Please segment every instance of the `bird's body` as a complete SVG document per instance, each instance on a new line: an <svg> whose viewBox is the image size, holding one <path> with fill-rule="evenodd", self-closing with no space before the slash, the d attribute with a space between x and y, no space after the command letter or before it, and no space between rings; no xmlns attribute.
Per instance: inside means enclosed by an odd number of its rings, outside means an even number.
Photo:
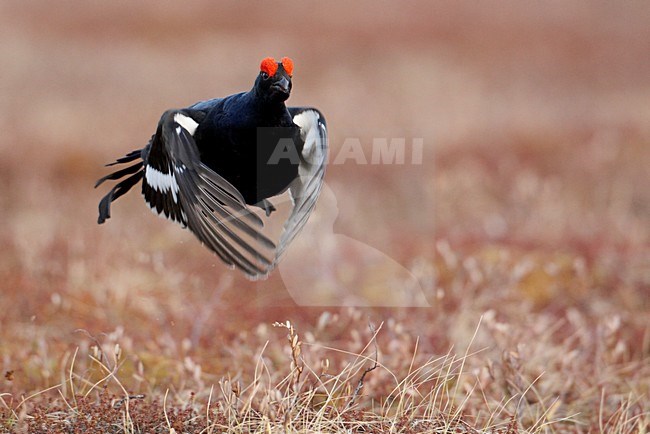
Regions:
<svg viewBox="0 0 650 434"><path fill-rule="evenodd" d="M267 164L273 154L280 139L290 139L292 145L296 146L296 153L302 152L302 142L300 138L300 129L294 124L289 111L282 102L276 105L260 104L252 91L205 103L195 104L192 108L200 107L206 112L206 117L199 125L194 136L202 162L229 181L243 196L247 204L252 205L258 204L263 200L283 192L297 175L299 162L294 162L284 159L273 165Z"/></svg>
<svg viewBox="0 0 650 434"><path fill-rule="evenodd" d="M251 278L263 277L275 267L287 246L304 225L315 204L321 189L327 152L327 139L325 121L318 109L286 107L284 102L290 95L293 63L285 57L280 63L268 58L262 61L260 72L251 91L196 103L184 109L165 111L148 145L117 160L113 165L141 159L133 165L100 179L97 185L108 179L118 179L130 175L115 186L100 202L98 223L103 223L110 215L110 203L141 180L144 198L154 212L175 221L188 228L226 263L241 269ZM293 209L277 245L259 231L264 223L247 205L255 205L264 209L267 216L276 208L267 200L288 190L291 194Z"/></svg>

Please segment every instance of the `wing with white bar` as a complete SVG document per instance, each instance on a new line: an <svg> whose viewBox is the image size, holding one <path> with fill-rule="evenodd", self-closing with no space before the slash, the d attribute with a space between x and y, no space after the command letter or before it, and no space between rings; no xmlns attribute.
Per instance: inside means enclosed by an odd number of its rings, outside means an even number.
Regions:
<svg viewBox="0 0 650 434"><path fill-rule="evenodd" d="M260 231L264 224L258 215L249 210L240 192L226 180L200 161L199 153L193 135L204 113L198 110L169 110L162 116L145 160L143 187L143 194L148 204L155 213L171 219L190 229L200 241L212 250L228 265L242 269L250 278L264 277L272 267L275 244Z"/></svg>
<svg viewBox="0 0 650 434"><path fill-rule="evenodd" d="M314 208L323 184L328 152L328 140L326 122L324 116L317 110L313 108L293 108L288 109L295 124L299 126L304 144L300 161L298 178L293 181L289 189L293 206L291 213L284 225L275 254L274 265L279 262L291 242L304 226Z"/></svg>

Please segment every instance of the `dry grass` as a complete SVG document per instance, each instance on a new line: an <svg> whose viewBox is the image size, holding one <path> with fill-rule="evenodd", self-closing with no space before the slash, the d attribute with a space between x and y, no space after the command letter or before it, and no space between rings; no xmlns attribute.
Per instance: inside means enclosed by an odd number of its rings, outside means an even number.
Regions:
<svg viewBox="0 0 650 434"><path fill-rule="evenodd" d="M167 6L9 1L0 4L1 83L0 121L0 432L203 433L235 432L472 433L647 433L650 422L650 190L647 185L650 162L650 35L645 4L448 3L409 2L410 7L341 2L245 10L237 3L194 2ZM325 211L337 210L335 234L381 252L410 271L421 286L429 308L351 307L357 301L335 278L328 292L342 307L300 306L294 290L312 294L316 287L288 288L278 272L266 281L253 283L226 269L188 234L150 214L137 194L119 200L107 225L95 225L98 193L91 188L103 164L145 142L163 109L249 88L253 68L265 56L292 56L296 62L293 104L316 104L327 116L333 153L349 138L358 138L368 151L374 137L423 137L425 148L423 165L331 165L326 179L335 199ZM357 251L340 248L327 257L329 267L357 284L355 295L385 301L403 276L365 266Z"/></svg>
<svg viewBox="0 0 650 434"><path fill-rule="evenodd" d="M135 332L144 325L136 324L131 335L122 327L97 337L78 329L65 339L37 335L24 353L3 354L8 366L16 367L2 397L3 426L10 432L175 432L316 432L643 432L647 429L648 345L647 317L619 313L608 306L622 303L614 296L597 316L579 307L553 301L542 308L522 296L532 276L543 272L531 265L521 279L514 279L510 270L535 261L523 254L513 266L505 249L462 258L440 242L440 265L440 302L434 310L420 309L366 311L352 308L326 311L310 320L317 310L294 312L306 331L302 333L289 322L275 327L264 321L252 329L242 329L240 323L222 324L219 318L210 318L206 333L193 343L191 333L168 330L146 339ZM593 279L607 279L619 269L569 278L566 284L584 284L596 292ZM85 301L94 309L115 310L99 299ZM550 257L539 263L543 269L566 260ZM15 351L28 341L24 338L3 347ZM375 318L388 318L385 323L373 326ZM568 271L559 270L555 276L565 276ZM49 382L48 391L38 388ZM633 296L622 290L619 296Z"/></svg>
<svg viewBox="0 0 650 434"><path fill-rule="evenodd" d="M293 325L288 321L274 326L288 329L288 344L283 348L277 343L262 342L270 330L262 328L255 333L257 352L248 363L254 372L242 372L235 378L222 378L208 388L201 382L209 377L189 357L172 369L185 378L190 376L195 383L186 390L165 389L164 394L129 394L123 382L148 381L142 362L133 363L121 347L117 334L89 347L90 354L73 353L61 364L62 383L15 402L4 397L3 424L11 432L272 432L425 432L510 433L555 431L555 426L577 423L576 415L558 414L560 397L542 396L543 373L529 383L522 374L520 355L512 351L481 374L466 372L481 355L470 351L470 346L462 356L448 354L429 360L418 353L418 342L395 338L389 344L393 346L412 346L409 363L394 370L380 361L377 339L382 331L371 326L362 352L357 354L302 341ZM638 403L628 399L620 401L620 410L602 421L607 425L607 432L625 432L642 427L645 422ZM342 317L325 313L319 318L318 328L324 334L342 320L353 326L362 326L361 311L347 310ZM399 330L400 324L387 325L390 335ZM491 393L491 383L499 381L497 396ZM287 361L272 362L283 353ZM492 399L499 395L504 397L499 403ZM248 360L251 354L236 354ZM109 352L102 351L103 346L111 347ZM195 386L200 392L191 391Z"/></svg>

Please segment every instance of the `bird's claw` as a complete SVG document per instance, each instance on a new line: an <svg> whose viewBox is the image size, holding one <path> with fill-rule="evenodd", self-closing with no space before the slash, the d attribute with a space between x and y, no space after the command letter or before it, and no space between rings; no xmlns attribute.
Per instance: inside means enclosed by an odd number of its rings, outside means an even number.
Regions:
<svg viewBox="0 0 650 434"><path fill-rule="evenodd" d="M276 210L275 206L269 201L265 199L264 199L256 205L264 210L267 217L271 215L272 212Z"/></svg>

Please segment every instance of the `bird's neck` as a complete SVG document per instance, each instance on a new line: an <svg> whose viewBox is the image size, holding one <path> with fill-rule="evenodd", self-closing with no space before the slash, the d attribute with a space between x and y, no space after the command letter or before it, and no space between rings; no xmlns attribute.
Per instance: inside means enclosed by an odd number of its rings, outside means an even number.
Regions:
<svg viewBox="0 0 650 434"><path fill-rule="evenodd" d="M265 97L258 92L256 88L253 88L249 93L254 110L257 112L263 117L271 119L282 119L288 112L284 101L275 101Z"/></svg>

